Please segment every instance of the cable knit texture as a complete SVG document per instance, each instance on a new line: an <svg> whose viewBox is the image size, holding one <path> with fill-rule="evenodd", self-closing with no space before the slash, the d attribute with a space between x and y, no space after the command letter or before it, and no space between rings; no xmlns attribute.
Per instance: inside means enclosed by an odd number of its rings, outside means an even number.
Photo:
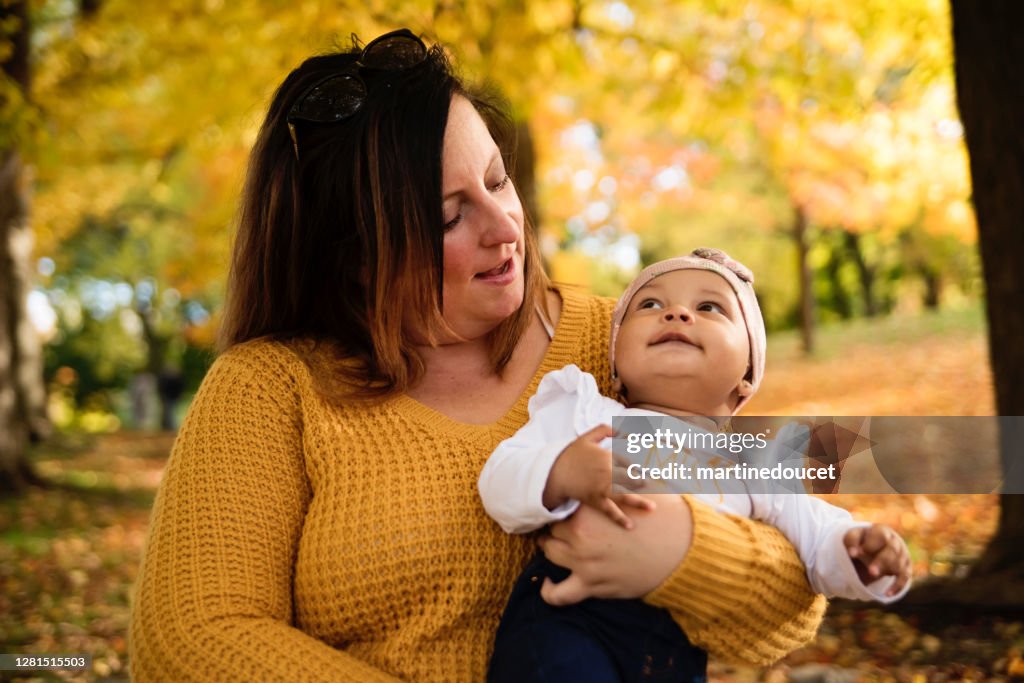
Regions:
<svg viewBox="0 0 1024 683"><path fill-rule="evenodd" d="M573 362L597 377L604 392L611 387L606 354L613 300L589 297L562 287L563 309L554 340L527 390L505 416L491 426L458 423L405 396L377 405L329 405L315 391L306 365L284 344L260 341L239 345L220 357L208 373L179 434L157 496L132 610L130 641L132 677L136 682L163 681L483 681L496 626L514 580L534 550L533 538L506 534L485 514L476 492L476 479L491 450L527 420L527 402L545 373ZM695 542L679 569L647 600L669 608L691 637L714 654L757 664L772 661L813 637L824 604L811 594L795 551L774 528L714 513L694 502Z"/></svg>
<svg viewBox="0 0 1024 683"><path fill-rule="evenodd" d="M668 609L692 642L728 662L768 666L795 646L811 638L827 607L825 596L812 594L804 566L792 546L776 529L746 518L720 513L698 500L685 496L693 516L694 528L692 544L682 563L663 585L644 598L650 604Z"/></svg>

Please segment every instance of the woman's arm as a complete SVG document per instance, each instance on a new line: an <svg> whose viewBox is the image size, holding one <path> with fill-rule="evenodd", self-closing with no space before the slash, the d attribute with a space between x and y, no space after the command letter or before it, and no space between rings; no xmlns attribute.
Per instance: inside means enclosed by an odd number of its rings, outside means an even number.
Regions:
<svg viewBox="0 0 1024 683"><path fill-rule="evenodd" d="M302 454L302 421L294 378L295 364L288 367L286 350L266 344L222 357L209 372L178 437L155 504L132 609L130 639L132 680L142 683L151 681L274 680L391 682L396 679L292 627L292 577L304 516L311 495Z"/></svg>
<svg viewBox="0 0 1024 683"><path fill-rule="evenodd" d="M575 602L589 596L627 598L644 596L645 602L668 609L692 641L722 660L766 666L812 639L823 615L827 601L810 589L804 568L791 544L774 528L748 519L722 514L689 497L659 496L656 510L631 513L636 526L632 531L623 530L597 511L584 506L573 517L554 526L550 536L539 541L550 560L573 571L572 577L558 585L546 584L541 594L554 605ZM666 538L677 539L676 543L665 543Z"/></svg>

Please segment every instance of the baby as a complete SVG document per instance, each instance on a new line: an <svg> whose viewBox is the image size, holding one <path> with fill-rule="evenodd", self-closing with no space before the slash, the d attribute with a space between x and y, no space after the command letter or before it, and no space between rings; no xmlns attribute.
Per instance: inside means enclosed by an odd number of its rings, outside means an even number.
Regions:
<svg viewBox="0 0 1024 683"><path fill-rule="evenodd" d="M614 386L625 404L600 396L595 379L572 364L545 376L529 404L530 421L495 450L481 473L478 486L487 512L509 533L524 533L570 516L584 500L629 529L632 523L621 507L653 508L651 500L633 493L612 493L613 457L606 447L612 416L676 416L715 432L756 392L764 374L766 334L750 271L717 249L699 249L686 256L661 261L643 270L622 295L613 314L610 355ZM566 607L551 607L539 596L542 583L567 579L568 572L538 553L517 581L499 626L488 681L701 681L705 678L706 654L691 643L667 612L638 600L588 600ZM890 602L903 597L910 584L910 558L903 540L887 526L855 522L849 513L812 496L760 494L749 489L739 495L694 495L722 512L745 516L774 525L795 545L814 589L829 596Z"/></svg>

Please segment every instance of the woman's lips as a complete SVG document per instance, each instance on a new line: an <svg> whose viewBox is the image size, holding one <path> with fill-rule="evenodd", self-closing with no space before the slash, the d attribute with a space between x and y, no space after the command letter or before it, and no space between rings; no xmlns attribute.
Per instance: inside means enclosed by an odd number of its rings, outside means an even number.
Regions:
<svg viewBox="0 0 1024 683"><path fill-rule="evenodd" d="M498 266L488 271L476 274L474 279L490 284L503 285L513 281L515 278L515 273L513 259L511 257Z"/></svg>

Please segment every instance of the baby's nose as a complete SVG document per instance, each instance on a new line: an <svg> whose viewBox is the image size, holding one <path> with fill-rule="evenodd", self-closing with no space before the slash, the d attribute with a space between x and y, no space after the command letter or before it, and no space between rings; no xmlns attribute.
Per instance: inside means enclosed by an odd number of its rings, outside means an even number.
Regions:
<svg viewBox="0 0 1024 683"><path fill-rule="evenodd" d="M663 318L666 322L678 320L684 322L690 322L692 319L692 315L686 307L680 304L666 308L663 314Z"/></svg>

